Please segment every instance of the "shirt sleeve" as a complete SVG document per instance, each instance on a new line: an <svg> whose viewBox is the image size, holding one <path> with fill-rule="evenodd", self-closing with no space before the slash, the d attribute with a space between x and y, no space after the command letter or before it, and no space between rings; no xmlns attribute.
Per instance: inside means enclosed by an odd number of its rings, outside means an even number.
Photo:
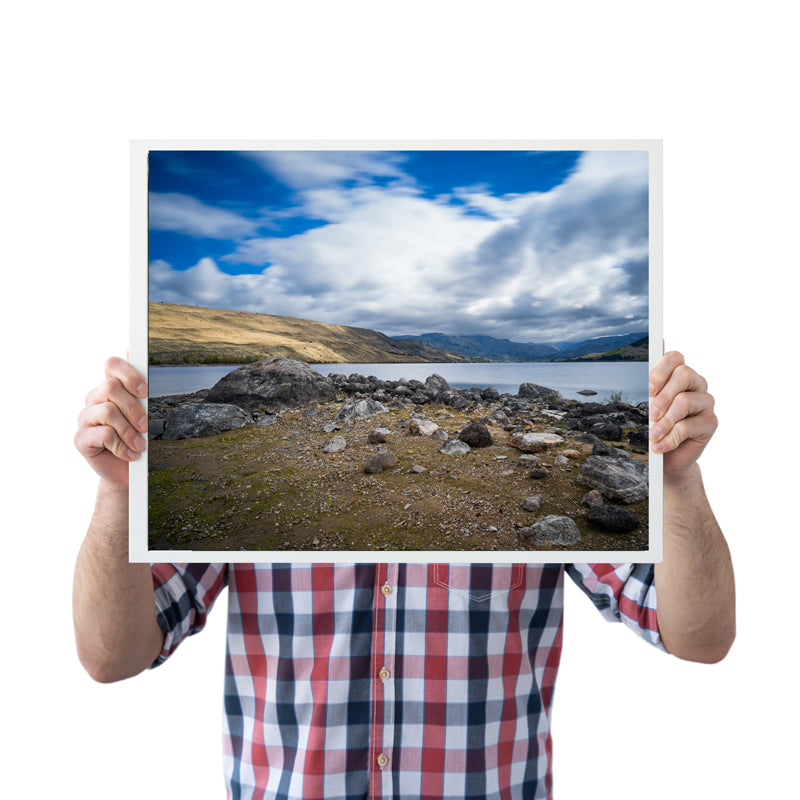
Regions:
<svg viewBox="0 0 800 800"><path fill-rule="evenodd" d="M170 656L185 638L198 632L205 626L207 616L221 591L227 583L227 564L151 564L151 568L158 622L165 634L163 649L151 667L159 666Z"/></svg>
<svg viewBox="0 0 800 800"><path fill-rule="evenodd" d="M592 601L603 617L610 621L621 621L649 643L666 652L659 634L656 612L657 604L653 564L565 564L566 571L574 581Z"/></svg>

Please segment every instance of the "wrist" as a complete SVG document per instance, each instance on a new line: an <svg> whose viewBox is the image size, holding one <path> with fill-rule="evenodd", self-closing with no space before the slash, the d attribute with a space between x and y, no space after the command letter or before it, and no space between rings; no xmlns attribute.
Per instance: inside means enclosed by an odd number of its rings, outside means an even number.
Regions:
<svg viewBox="0 0 800 800"><path fill-rule="evenodd" d="M664 471L663 482L665 491L688 492L701 488L703 484L701 471L697 461L686 468L676 472Z"/></svg>

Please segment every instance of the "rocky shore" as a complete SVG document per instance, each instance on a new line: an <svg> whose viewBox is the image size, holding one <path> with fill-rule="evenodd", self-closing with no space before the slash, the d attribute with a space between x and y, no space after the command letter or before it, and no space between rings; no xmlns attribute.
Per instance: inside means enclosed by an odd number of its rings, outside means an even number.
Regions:
<svg viewBox="0 0 800 800"><path fill-rule="evenodd" d="M150 549L233 550L496 550L636 550L648 547L647 407L615 402L607 404L566 400L552 389L523 382L516 394L500 394L493 386L453 390L439 374L420 380L381 381L373 376L333 374L325 378L303 362L280 357L235 369L208 391L150 399Z"/></svg>

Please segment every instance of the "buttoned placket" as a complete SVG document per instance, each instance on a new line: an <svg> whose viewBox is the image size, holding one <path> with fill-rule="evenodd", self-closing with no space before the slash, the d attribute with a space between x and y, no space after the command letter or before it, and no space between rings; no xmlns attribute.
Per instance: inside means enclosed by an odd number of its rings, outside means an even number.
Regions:
<svg viewBox="0 0 800 800"><path fill-rule="evenodd" d="M394 724L396 695L394 673L397 630L397 587L398 565L380 564L377 569L375 593L375 615L373 635L372 690L371 766L370 797L392 797L392 761L395 755Z"/></svg>

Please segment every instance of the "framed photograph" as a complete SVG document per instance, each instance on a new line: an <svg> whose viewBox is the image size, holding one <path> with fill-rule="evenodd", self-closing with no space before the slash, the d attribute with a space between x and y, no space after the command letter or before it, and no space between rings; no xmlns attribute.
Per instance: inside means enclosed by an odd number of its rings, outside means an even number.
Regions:
<svg viewBox="0 0 800 800"><path fill-rule="evenodd" d="M662 560L662 463L648 446L648 370L661 356L662 165L660 141L626 141L352 142L138 141L132 143L131 361L149 380L147 451L131 467L131 561L649 562Z"/></svg>

